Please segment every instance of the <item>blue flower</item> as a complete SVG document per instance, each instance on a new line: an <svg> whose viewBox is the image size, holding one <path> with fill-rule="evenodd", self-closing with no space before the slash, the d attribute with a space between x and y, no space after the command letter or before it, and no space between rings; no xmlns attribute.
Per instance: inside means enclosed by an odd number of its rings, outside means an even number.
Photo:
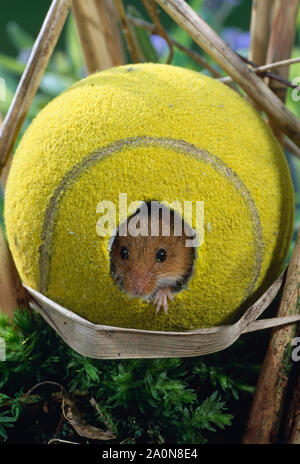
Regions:
<svg viewBox="0 0 300 464"><path fill-rule="evenodd" d="M159 57L161 57L165 54L168 49L168 45L165 39L158 35L155 34L151 35L151 40L152 44L156 51Z"/></svg>
<svg viewBox="0 0 300 464"><path fill-rule="evenodd" d="M228 27L230 28L225 28L222 33L222 37L226 43L227 42L235 51L241 50L248 49L250 45L250 32L248 31L242 31L241 29L233 27Z"/></svg>

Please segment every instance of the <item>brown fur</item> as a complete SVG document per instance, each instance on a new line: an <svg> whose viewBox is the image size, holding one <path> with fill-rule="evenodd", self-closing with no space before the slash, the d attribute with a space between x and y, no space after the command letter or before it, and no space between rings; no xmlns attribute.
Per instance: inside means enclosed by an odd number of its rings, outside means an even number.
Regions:
<svg viewBox="0 0 300 464"><path fill-rule="evenodd" d="M185 246L185 240L192 238L184 233L180 236L174 236L174 212L170 210L170 236L162 236L162 215L160 211L159 224L159 236L151 236L150 210L148 202L148 236L133 236L128 233L128 236L120 236L118 231L112 245L110 253L111 265L111 274L116 283L124 290L131 295L140 296L144 298L153 296L159 287L168 287L173 291L181 290L192 273L193 261L195 257L195 248ZM165 261L160 263L156 261L156 252L161 248L165 249L167 253L167 257ZM128 260L123 260L120 255L121 250L123 246L127 248L129 255ZM131 218L137 214L136 211L127 221L127 226Z"/></svg>

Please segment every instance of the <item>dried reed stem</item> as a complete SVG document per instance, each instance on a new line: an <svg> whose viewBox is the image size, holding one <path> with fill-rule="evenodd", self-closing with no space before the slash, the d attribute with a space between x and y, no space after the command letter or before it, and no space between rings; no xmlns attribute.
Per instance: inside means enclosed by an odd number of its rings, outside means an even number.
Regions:
<svg viewBox="0 0 300 464"><path fill-rule="evenodd" d="M121 32L118 19L117 11L114 2L111 0L103 0L99 1L96 1L96 5L100 18L104 35L106 42L107 47L113 66L117 66L121 65L126 64L126 58L122 40Z"/></svg>
<svg viewBox="0 0 300 464"><path fill-rule="evenodd" d="M270 341L260 374L243 439L243 443L254 444L267 444L276 442L278 436L279 428L285 396L288 378L292 364L291 354L292 348L292 340L296 335L297 324L290 324L289 326L277 327L272 330ZM299 314L300 276L300 232L298 232L297 242L296 242L288 269L277 317L281 317Z"/></svg>
<svg viewBox="0 0 300 464"><path fill-rule="evenodd" d="M287 417L285 421L284 428L284 442L291 444L300 444L300 374L299 374L289 407Z"/></svg>
<svg viewBox="0 0 300 464"><path fill-rule="evenodd" d="M249 59L256 63L259 65L265 64L266 60L268 44L270 28L271 16L273 0L252 0L251 22L250 27L250 34L251 38L250 47Z"/></svg>
<svg viewBox="0 0 300 464"><path fill-rule="evenodd" d="M0 183L2 187L3 192L4 192L7 178L10 167L11 162L11 158L10 160L6 165L3 170L0 176ZM3 118L1 110L0 111L0 128L3 122Z"/></svg>
<svg viewBox="0 0 300 464"><path fill-rule="evenodd" d="M295 419L294 427L292 433L289 443L290 444L300 444L300 406L296 414ZM299 381L298 387L300 390L300 383Z"/></svg>
<svg viewBox="0 0 300 464"><path fill-rule="evenodd" d="M209 71L214 77L219 78L221 75L217 70L208 63L205 60L200 54L195 51L191 50L175 40L168 35L168 39L174 46L182 51L186 54L193 60ZM148 30L152 34L157 34L158 32L155 25L143 20L139 18L135 18L129 15L127 15L129 22L134 25Z"/></svg>
<svg viewBox="0 0 300 464"><path fill-rule="evenodd" d="M240 58L197 14L184 0L156 0L161 6L194 40L201 47L211 56L256 103L260 107L273 119L280 129L284 132L300 147L300 123L296 117L288 110L282 102L267 86Z"/></svg>
<svg viewBox="0 0 300 464"><path fill-rule="evenodd" d="M6 164L3 169L0 176L0 180L3 193L4 192L6 187L6 184L8 176L12 161L12 157L9 157L8 162L7 160Z"/></svg>
<svg viewBox="0 0 300 464"><path fill-rule="evenodd" d="M143 61L143 57L139 48L138 44L134 35L131 29L131 27L127 17L124 5L122 0L114 0L115 4L118 14L120 23L122 27L127 44L129 52L134 63L139 63L137 62Z"/></svg>
<svg viewBox="0 0 300 464"><path fill-rule="evenodd" d="M20 81L15 95L0 132L0 174L8 159L16 139L31 103L38 88L39 84L66 19L72 0L53 0L49 10L33 48L24 72Z"/></svg>
<svg viewBox="0 0 300 464"><path fill-rule="evenodd" d="M266 64L289 59L292 51L295 38L297 20L297 16L299 5L299 0L276 0L274 4L274 11L271 31L267 55ZM285 101L286 93L286 88L283 87L272 81L269 85L272 89L279 97L283 101ZM288 79L289 71L289 66L287 65L279 68L277 67L276 73L284 79Z"/></svg>
<svg viewBox="0 0 300 464"><path fill-rule="evenodd" d="M105 17L100 18L96 0L73 0L72 11L74 15L81 43L86 67L89 74L99 70L107 69L113 66L113 61L108 49L107 38L104 33L103 22L105 21Z"/></svg>
<svg viewBox="0 0 300 464"><path fill-rule="evenodd" d="M14 312L17 308L29 308L28 304L29 298L22 284L16 269L12 256L8 247L2 228L0 224L0 311L8 315L11 320Z"/></svg>
<svg viewBox="0 0 300 464"><path fill-rule="evenodd" d="M252 0L251 22L250 27L250 36L251 38L249 54L249 59L256 63L258 66L265 64L266 60L270 29L274 0ZM249 97L247 98L260 114L260 109L254 101Z"/></svg>
<svg viewBox="0 0 300 464"><path fill-rule="evenodd" d="M297 20L297 16L299 5L299 0L275 0L271 30L267 54L267 63L271 63L275 61L279 61L290 58L295 38ZM272 90L284 104L285 101L287 89L273 79L269 81L269 85ZM278 128L277 122L270 119L269 122L274 132L281 144L283 144L284 136ZM283 79L288 79L289 67L285 66L280 68L275 71L278 76Z"/></svg>
<svg viewBox="0 0 300 464"><path fill-rule="evenodd" d="M11 321L15 310L15 309L21 307L29 309L29 297L22 284L16 268L10 251L1 225L0 223L0 311L8 315ZM7 162L0 178L3 191L4 191L8 173L11 162L11 157L8 164ZM2 122L2 114L0 110L0 127Z"/></svg>

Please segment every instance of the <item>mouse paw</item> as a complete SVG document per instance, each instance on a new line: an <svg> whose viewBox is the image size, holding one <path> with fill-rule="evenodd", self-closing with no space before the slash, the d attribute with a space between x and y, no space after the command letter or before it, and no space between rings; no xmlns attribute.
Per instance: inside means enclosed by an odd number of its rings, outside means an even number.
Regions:
<svg viewBox="0 0 300 464"><path fill-rule="evenodd" d="M174 300L173 295L170 289L168 288L159 288L156 293L153 300L153 304L155 305L156 309L155 315L156 314L157 314L162 306L166 314L168 313L168 300L169 298L172 302Z"/></svg>

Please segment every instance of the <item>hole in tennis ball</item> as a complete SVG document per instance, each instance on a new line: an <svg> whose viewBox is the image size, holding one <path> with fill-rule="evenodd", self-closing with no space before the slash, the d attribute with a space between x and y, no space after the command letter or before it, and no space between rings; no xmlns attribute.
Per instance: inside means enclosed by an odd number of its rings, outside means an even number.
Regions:
<svg viewBox="0 0 300 464"><path fill-rule="evenodd" d="M109 252L110 260L110 274L114 281L122 290L134 296L139 296L144 299L150 299L156 292L158 288L170 288L172 292L176 293L185 289L194 269L194 263L197 255L196 250L196 232L182 217L179 213L155 200L140 203L141 204L118 228L110 240Z"/></svg>

